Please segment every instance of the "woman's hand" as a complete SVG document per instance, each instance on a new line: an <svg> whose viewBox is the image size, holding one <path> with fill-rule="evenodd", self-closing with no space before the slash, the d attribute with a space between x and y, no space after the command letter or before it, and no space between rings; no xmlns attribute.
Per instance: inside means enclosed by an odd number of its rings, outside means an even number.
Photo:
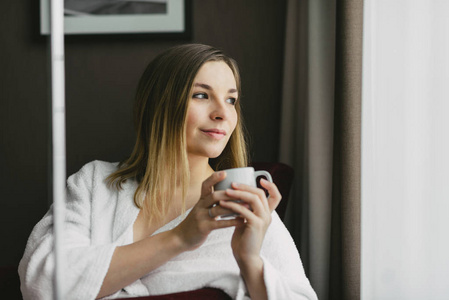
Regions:
<svg viewBox="0 0 449 300"><path fill-rule="evenodd" d="M233 189L226 190L226 195L230 197L234 200L239 200L243 203L237 203L233 201L221 200L219 203L222 208L231 210L239 215L245 221L237 225L233 235L231 244L235 258L240 267L245 268L256 262L260 262L260 252L265 234L271 221L271 213L277 206L281 200L281 196L275 184L263 179L262 178L261 184L268 192L270 196L268 199L262 189L242 184L232 183Z"/></svg>
<svg viewBox="0 0 449 300"><path fill-rule="evenodd" d="M241 202L221 200L219 203L221 207L231 210L239 215L239 218L243 218L244 222L236 226L232 239L231 244L234 256L239 266L241 273L252 299L268 299L267 292L263 274L263 262L260 256L260 252L267 229L271 222L271 213L277 206L281 200L281 196L275 184L263 179L262 178L261 184L268 192L270 196L267 200L265 192L261 189L242 184L232 184L232 189L226 190L226 195Z"/></svg>
<svg viewBox="0 0 449 300"><path fill-rule="evenodd" d="M198 248L203 244L210 232L216 229L242 225L244 220L238 218L229 220L216 220L218 215L222 215L231 213L233 212L225 208L215 207L214 206L220 201L224 201L234 199L227 195L225 191L221 191L213 192L213 186L217 183L223 180L226 176L226 172L216 172L203 182L201 192L201 196L198 202L192 209L188 216L176 227L171 231L180 238L181 243L186 250L192 250ZM209 210L214 207L214 216L210 214L213 212Z"/></svg>

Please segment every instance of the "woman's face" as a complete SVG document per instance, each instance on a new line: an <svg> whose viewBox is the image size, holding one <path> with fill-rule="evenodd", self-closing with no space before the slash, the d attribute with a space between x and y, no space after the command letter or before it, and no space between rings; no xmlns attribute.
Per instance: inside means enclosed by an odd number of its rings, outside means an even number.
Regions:
<svg viewBox="0 0 449 300"><path fill-rule="evenodd" d="M220 156L236 126L238 117L235 107L238 96L236 82L232 71L226 63L221 61L211 61L204 64L200 69L195 77L190 97L190 101L187 113L186 129L187 147L187 153L190 158L195 156L213 158Z"/></svg>

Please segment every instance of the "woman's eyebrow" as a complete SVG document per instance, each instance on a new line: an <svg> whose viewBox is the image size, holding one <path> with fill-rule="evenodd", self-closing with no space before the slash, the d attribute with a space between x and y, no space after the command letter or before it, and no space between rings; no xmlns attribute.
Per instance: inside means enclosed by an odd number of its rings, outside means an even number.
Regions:
<svg viewBox="0 0 449 300"><path fill-rule="evenodd" d="M208 90L212 90L212 87L206 84L202 83L195 83L194 86L199 87L201 87Z"/></svg>
<svg viewBox="0 0 449 300"><path fill-rule="evenodd" d="M213 89L210 85L202 83L195 83L194 86L197 87L201 87L208 90L213 90ZM238 92L237 89L233 88L232 88L227 91L230 93L234 93Z"/></svg>

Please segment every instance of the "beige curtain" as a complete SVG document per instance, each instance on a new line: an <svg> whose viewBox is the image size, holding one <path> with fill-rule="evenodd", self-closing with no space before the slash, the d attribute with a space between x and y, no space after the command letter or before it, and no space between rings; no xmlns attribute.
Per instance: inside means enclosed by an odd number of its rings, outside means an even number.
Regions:
<svg viewBox="0 0 449 300"><path fill-rule="evenodd" d="M308 276L320 299L360 299L360 145L361 85L363 2L352 0L341 1L329 0L288 0L281 133L280 160L294 167L296 175L288 210L286 222L297 244Z"/></svg>

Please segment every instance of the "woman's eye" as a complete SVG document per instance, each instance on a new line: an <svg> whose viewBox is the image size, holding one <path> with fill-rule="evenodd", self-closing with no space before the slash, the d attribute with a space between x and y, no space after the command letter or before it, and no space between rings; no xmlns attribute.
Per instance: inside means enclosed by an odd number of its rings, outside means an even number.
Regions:
<svg viewBox="0 0 449 300"><path fill-rule="evenodd" d="M237 100L236 98L229 98L225 101L230 104L235 105L235 104Z"/></svg>
<svg viewBox="0 0 449 300"><path fill-rule="evenodd" d="M193 98L202 99L208 99L208 95L205 93L195 93L194 95L193 93Z"/></svg>

